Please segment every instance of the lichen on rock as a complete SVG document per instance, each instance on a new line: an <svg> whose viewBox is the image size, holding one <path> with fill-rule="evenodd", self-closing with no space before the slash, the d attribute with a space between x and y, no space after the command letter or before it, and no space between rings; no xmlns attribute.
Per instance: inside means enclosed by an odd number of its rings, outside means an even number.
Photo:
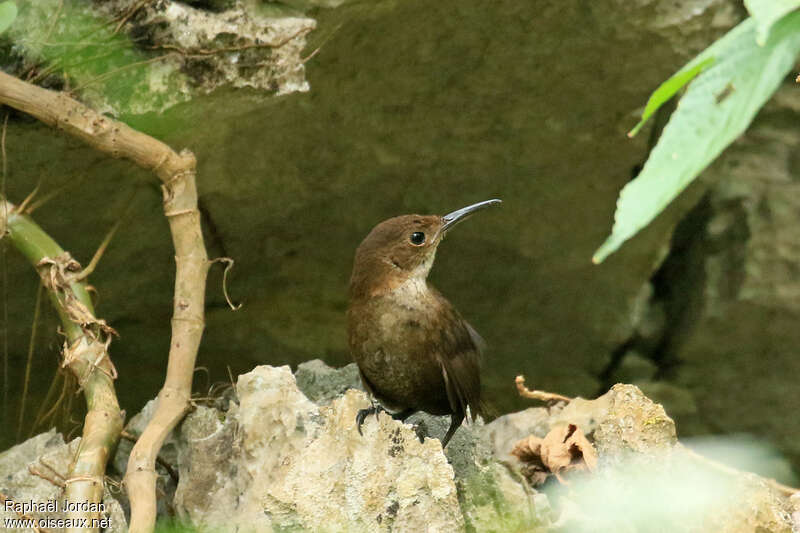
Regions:
<svg viewBox="0 0 800 533"><path fill-rule="evenodd" d="M98 111L115 115L136 115L154 111L161 112L176 104L221 87L247 87L278 95L309 90L302 56L306 35L316 27L315 20L301 16L268 16L260 13L253 5L240 1L231 2L224 11L216 12L198 8L173 0L150 2L120 0L91 4L42 0L22 4L18 20L8 31L13 43L10 54L17 58L17 74L73 93Z"/></svg>

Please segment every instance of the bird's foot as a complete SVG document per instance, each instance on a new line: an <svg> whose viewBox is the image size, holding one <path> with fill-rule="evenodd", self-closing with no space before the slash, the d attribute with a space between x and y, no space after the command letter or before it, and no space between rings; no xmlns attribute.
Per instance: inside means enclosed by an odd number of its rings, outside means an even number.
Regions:
<svg viewBox="0 0 800 533"><path fill-rule="evenodd" d="M427 426L423 420L420 421L412 425L412 428L421 443L424 443L425 438L429 436L429 434Z"/></svg>
<svg viewBox="0 0 800 533"><path fill-rule="evenodd" d="M368 408L362 409L357 412L356 419L357 428L360 435L364 436L363 435L361 428L367 416L374 414L377 419L379 412L385 412L384 408L378 404L373 404Z"/></svg>

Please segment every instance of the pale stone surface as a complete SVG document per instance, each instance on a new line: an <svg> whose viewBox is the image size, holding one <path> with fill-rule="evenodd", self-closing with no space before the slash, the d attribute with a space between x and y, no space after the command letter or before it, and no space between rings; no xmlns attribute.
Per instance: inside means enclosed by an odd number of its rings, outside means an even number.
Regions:
<svg viewBox="0 0 800 533"><path fill-rule="evenodd" d="M691 398L676 397L674 415L681 429L691 434L722 427L731 432L744 431L769 440L794 462L795 472L800 464L800 418L786 415L800 407L800 389L797 385L800 365L797 348L800 344L800 244L800 188L797 148L800 138L796 124L800 98L794 83L780 89L742 138L736 141L706 173L704 178L715 183L704 202L692 213L691 222L681 229L681 251L674 256L664 282L673 286L672 296L667 302L670 308L670 342L663 347L661 355L675 366L669 381L687 391ZM672 403L664 399L667 410L673 414ZM694 403L696 412L680 407ZM789 484L797 483L797 477L783 480Z"/></svg>
<svg viewBox="0 0 800 533"><path fill-rule="evenodd" d="M496 462L490 442L485 437L485 426L481 418L472 423L466 421L454 435L444 452L448 461L453 467L460 506L468 530L487 531L506 531L521 527L530 529L548 522L548 514L536 506L535 498L537 494L520 483L521 478ZM333 369L320 360L313 360L299 365L295 375L298 386L305 395L321 404L329 404L332 399L343 394L347 388L362 388L356 365L352 363L341 368ZM449 416L433 416L420 412L410 417L406 423L419 426L420 431L429 439L441 439L449 427L450 420Z"/></svg>
<svg viewBox="0 0 800 533"><path fill-rule="evenodd" d="M595 444L599 453L614 457L624 456L627 452L652 453L671 447L677 442L675 424L667 415L662 406L653 402L645 396L637 386L624 384L617 384L605 395L592 402L595 406L600 406L595 415L598 425L594 432Z"/></svg>
<svg viewBox="0 0 800 533"><path fill-rule="evenodd" d="M47 432L36 436L5 451L0 456L0 493L3 497L16 503L32 503L38 505L52 505L51 508L41 508L24 513L26 518L39 519L55 519L66 518L61 505L64 497L63 488L42 477L31 473L31 468L54 480L63 483L80 444L80 438L72 440L69 444L65 443L61 434L52 429ZM104 530L113 533L127 531L127 525L122 507L106 487L103 500L106 512L101 516L110 520L110 528ZM0 525L6 520L20 518L20 515L13 511L6 511L4 502L0 507ZM35 531L29 528L15 531Z"/></svg>
<svg viewBox="0 0 800 533"><path fill-rule="evenodd" d="M279 527L346 529L370 531L458 531L464 528L451 467L442 453L439 441L428 439L422 445L412 429L386 416L368 419L363 428L363 437L358 434L354 423L356 412L369 404L363 392L351 390L328 406L318 407L299 391L289 368L261 366L239 378L237 385L239 405L231 408L223 421L201 409L184 424L182 436L185 442L180 465L181 478L176 496L176 508L194 522L215 527L266 530ZM207 458L210 468L203 468L196 458Z"/></svg>
<svg viewBox="0 0 800 533"><path fill-rule="evenodd" d="M353 363L347 365L341 368L332 368L318 358L298 365L295 375L298 388L311 400L319 404L326 404L342 394L349 389L363 390L357 366Z"/></svg>
<svg viewBox="0 0 800 533"><path fill-rule="evenodd" d="M106 44L106 53L98 55L86 52L82 61L67 61L50 75L49 84L63 84L62 74L78 87L71 92L100 112L126 116L162 111L222 87L251 88L274 96L309 90L302 56L307 34L316 28L316 21L308 17L263 13L254 4L240 0L233 0L220 12L197 8L178 1L140 2L124 0L90 3L66 3L55 0L41 0L27 4L20 12L20 18L11 28L11 35L15 42L14 54L19 57L22 71L48 60L63 61L63 56ZM52 21L54 13L60 15L57 24Z"/></svg>
<svg viewBox="0 0 800 533"><path fill-rule="evenodd" d="M535 408L501 417L487 426L487 434L494 446L496 455L518 471L523 465L507 453L519 439L532 433L542 437L557 424L574 423L590 436L599 455L600 467L594 474L577 473L569 476L570 486L550 485L545 491L555 517L555 525L569 531L638 531L657 523L667 531L743 533L755 531L782 533L792 531L791 502L764 479L755 475L734 470L689 451L678 443L674 424L661 405L654 403L633 385L619 384L595 400L577 399L565 407L558 405L551 409Z"/></svg>

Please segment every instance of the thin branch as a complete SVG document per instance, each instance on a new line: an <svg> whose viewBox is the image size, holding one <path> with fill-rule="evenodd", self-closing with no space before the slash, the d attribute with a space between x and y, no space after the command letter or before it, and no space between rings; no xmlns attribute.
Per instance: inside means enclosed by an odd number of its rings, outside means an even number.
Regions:
<svg viewBox="0 0 800 533"><path fill-rule="evenodd" d="M313 28L302 28L293 34L280 40L263 42L251 43L235 46L224 47L209 49L196 49L192 50L169 44L149 46L150 49L172 50L186 57L198 57L209 56L231 52L238 52L250 49L263 48L280 48L296 38L303 36L311 32Z"/></svg>
<svg viewBox="0 0 800 533"><path fill-rule="evenodd" d="M28 468L29 473L33 475L41 478L62 489L64 489L66 486L64 481L56 478L53 475L45 473L39 470L33 465L29 465Z"/></svg>
<svg viewBox="0 0 800 533"><path fill-rule="evenodd" d="M63 400L67 395L68 382L63 371L59 365L44 400L40 406L31 429L28 434L28 439L32 436L35 429L45 424L43 423L54 415ZM48 402L54 396L59 384L61 385L61 391L51 407L47 409Z"/></svg>
<svg viewBox="0 0 800 533"><path fill-rule="evenodd" d="M111 330L102 320L95 317L85 283L76 281L71 273L80 267L67 253L28 216L20 213L14 205L2 200L9 215L3 222L8 231L9 238L18 250L36 269L60 318L67 337L64 348L63 366L67 366L85 390L87 409L81 443L66 480L65 499L72 502L101 503L103 495L103 480L106 462L122 428L122 419L113 384L114 370L107 353ZM90 521L100 516L97 512L77 509L66 512L68 518ZM31 469L31 473L51 479L36 469ZM73 396L69 395L66 401L70 406Z"/></svg>
<svg viewBox="0 0 800 533"><path fill-rule="evenodd" d="M72 89L73 92L78 92L88 86L97 83L115 75L120 72L126 70L151 63L160 61L168 58L174 55L174 53L169 53L160 56L128 64L109 71L103 74L90 79Z"/></svg>
<svg viewBox="0 0 800 533"><path fill-rule="evenodd" d="M10 508L14 510L18 517L27 521L32 524L36 524L37 522L33 517L25 513L18 511L14 504L14 500L10 498L6 495L0 491L0 502L2 502L4 508ZM49 533L49 530L35 526L34 525L34 530L38 533Z"/></svg>
<svg viewBox="0 0 800 533"><path fill-rule="evenodd" d="M37 201L31 201L29 206L25 209L24 213L29 215L63 192L75 187L83 182L89 174L87 173L82 173L77 177L69 180L63 184L52 189L42 194Z"/></svg>
<svg viewBox="0 0 800 533"><path fill-rule="evenodd" d="M189 408L194 365L204 326L205 289L209 263L200 225L200 214L197 207L196 162L194 155L185 150L179 154L163 143L122 123L100 114L62 93L42 89L0 72L0 103L6 103L85 142L90 146L113 157L128 159L140 166L154 172L162 182L164 212L169 224L175 250L176 271L171 343L165 383L159 394L155 413L131 452L124 482L131 502L130 533L150 532L154 529L156 513L156 457L166 437L183 417ZM93 376L107 377L103 372L93 372ZM78 484L68 484L68 491Z"/></svg>
<svg viewBox="0 0 800 533"><path fill-rule="evenodd" d="M32 324L24 378L17 432L17 440L21 440L22 429L28 392L29 383L36 338L38 322L39 322L41 303L43 290L43 286L40 282L37 286L34 314Z"/></svg>
<svg viewBox="0 0 800 533"><path fill-rule="evenodd" d="M212 264L217 262L224 263L226 265L224 269L222 287L223 285L223 292L225 299L231 310L236 311L242 307L242 303L234 304L233 303L229 295L227 288L227 279L229 271L233 268L235 261L229 257L220 257L211 261Z"/></svg>
<svg viewBox="0 0 800 533"><path fill-rule="evenodd" d="M133 6L125 13L121 17L119 22L113 31L113 34L117 34L127 21L140 9L153 1L154 0L141 0Z"/></svg>
<svg viewBox="0 0 800 533"><path fill-rule="evenodd" d="M135 188L127 203L123 213L108 232L98 248L87 266L77 275L76 279L80 281L85 279L95 271L96 267L123 221L126 219L137 192Z"/></svg>
<svg viewBox="0 0 800 533"><path fill-rule="evenodd" d="M27 209L28 209L28 205L37 194L40 188L41 184L41 178L37 183L37 184L31 192L26 197L16 208L17 211L21 213L26 213Z"/></svg>
<svg viewBox="0 0 800 533"><path fill-rule="evenodd" d="M518 375L515 380L515 382L518 392L522 397L548 402L559 402L557 401L571 402L572 398L560 394L528 389L525 385L525 380L522 375Z"/></svg>
<svg viewBox="0 0 800 533"><path fill-rule="evenodd" d="M3 301L3 322L2 326L3 332L3 401L2 410L4 420L8 420L9 365L8 328L8 290L6 244L4 237L7 231L6 225L3 222L0 237L3 241L0 245L2 252L0 259L2 263ZM2 171L0 191L5 199L6 187L7 168L6 145L6 136L9 113L6 111L3 123L2 133L0 137L0 149L2 157ZM7 220L8 214L8 208L5 202L2 202L2 221Z"/></svg>

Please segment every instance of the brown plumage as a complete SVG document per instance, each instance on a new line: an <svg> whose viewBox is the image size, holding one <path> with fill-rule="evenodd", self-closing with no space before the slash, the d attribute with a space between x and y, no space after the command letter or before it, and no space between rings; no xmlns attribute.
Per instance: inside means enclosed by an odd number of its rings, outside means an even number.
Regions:
<svg viewBox="0 0 800 533"><path fill-rule="evenodd" d="M357 249L350 284L350 304L348 310L349 348L359 368L364 387L396 418L403 420L418 410L437 415L451 415L451 426L441 442L444 448L462 422L468 408L473 418L482 412L480 388L480 357L484 342L458 312L426 279L433 263L437 248L449 229L476 211L501 201L491 200L469 206L444 216L405 215L386 220L375 227ZM368 414L377 413L378 407L359 411L357 422L359 428Z"/></svg>

